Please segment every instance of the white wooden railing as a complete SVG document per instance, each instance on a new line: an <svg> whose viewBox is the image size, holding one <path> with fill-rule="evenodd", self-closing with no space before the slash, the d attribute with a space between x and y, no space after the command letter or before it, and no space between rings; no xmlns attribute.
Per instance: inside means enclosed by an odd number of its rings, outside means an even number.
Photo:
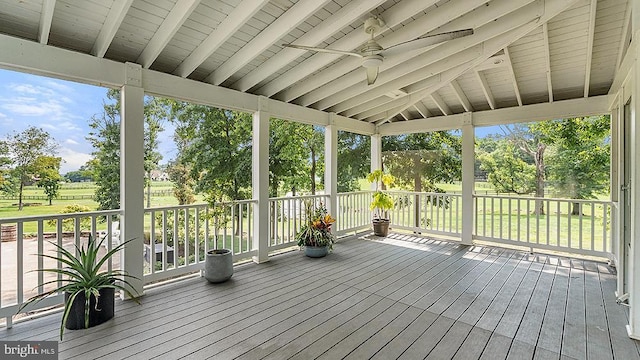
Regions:
<svg viewBox="0 0 640 360"><path fill-rule="evenodd" d="M269 202L270 216L270 225L269 252L276 251L285 248L297 245L295 239L295 235L300 229L306 218L306 203L310 202L315 206L326 205L328 195L306 195L302 196L270 198Z"/></svg>
<svg viewBox="0 0 640 360"><path fill-rule="evenodd" d="M474 207L475 214L474 239L525 246L532 248L553 250L585 255L608 257L611 251L611 211L613 203L608 201L541 198L533 198L487 195L476 195ZM536 204L542 204L545 212L536 211ZM578 214L571 214L575 204L577 204Z"/></svg>
<svg viewBox="0 0 640 360"><path fill-rule="evenodd" d="M213 206L206 204L197 204L163 207L158 207L145 209L145 245L143 257L145 262L145 271L144 280L146 284L201 270L204 266L205 255L208 250L223 248L231 250L236 262L247 259L256 254L253 248L253 200L235 201L218 203Z"/></svg>
<svg viewBox="0 0 640 360"><path fill-rule="evenodd" d="M487 195L474 195L474 239L585 255L608 256L611 251L611 230L612 202L606 201L516 197ZM232 250L236 262L256 255L253 236L254 217L253 213L254 199L220 203L213 207L203 204L150 208L145 210L145 252L141 258L145 263L144 284L202 270L205 254L209 249L224 248ZM0 234L0 291L0 318L5 317L9 326L12 317L25 299L48 290L42 283L56 278L33 270L62 266L36 255L56 250L47 240L71 249L86 242L90 234L106 237L104 252L120 241L116 223L121 215L120 210L0 219L1 227L15 226L15 239L7 239L9 232ZM396 205L390 212L392 228L424 233L460 238L462 225L462 203L460 194L390 191ZM328 203L328 195L271 198L269 202L269 253L296 245L295 236L305 220L305 202L310 201L316 205ZM338 194L335 230L338 235L370 228L372 190ZM52 306L62 303L62 296L58 295L40 303L39 307ZM104 268L120 268L120 257L116 256ZM536 202L543 202L545 213L540 215L535 213ZM575 202L581 210L575 216L570 212Z"/></svg>
<svg viewBox="0 0 640 360"><path fill-rule="evenodd" d="M421 233L430 233L455 237L459 237L461 232L462 226L461 218L462 210L461 195L444 193L426 192L389 191L394 201L394 209L390 211L391 227L394 229L399 229L408 230Z"/></svg>
<svg viewBox="0 0 640 360"><path fill-rule="evenodd" d="M0 274L0 318L4 317L10 327L12 317L25 300L54 288L56 284L42 285L48 281L55 280L57 276L36 270L47 268L61 268L61 264L49 259L38 256L37 254L46 254L55 255L56 248L52 243L62 246L66 249L73 251L74 247L86 244L90 234L95 238L102 233L105 238L103 254L113 246L113 241L118 244L117 234L112 234L113 224L121 214L120 210L90 212L9 218L0 218L0 228L4 229L0 234L0 266L3 270ZM40 302L37 306L24 309L29 311L62 303L64 295L60 294ZM120 268L120 257L114 257L106 264L104 269Z"/></svg>
<svg viewBox="0 0 640 360"><path fill-rule="evenodd" d="M357 191L359 192L339 193L337 196L338 209L336 214L331 214L336 217L336 223L334 227L336 234L340 235L365 229L371 228L372 213L369 206L371 202L373 191Z"/></svg>

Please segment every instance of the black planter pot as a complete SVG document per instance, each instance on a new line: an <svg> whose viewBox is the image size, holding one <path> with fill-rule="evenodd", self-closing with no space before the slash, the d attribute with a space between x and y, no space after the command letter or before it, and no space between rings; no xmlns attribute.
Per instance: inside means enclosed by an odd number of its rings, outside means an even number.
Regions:
<svg viewBox="0 0 640 360"><path fill-rule="evenodd" d="M101 324L114 317L115 299L115 289L111 288L105 288L99 290L100 295L98 301L98 305L96 308L96 300L94 296L90 296L89 327L92 327ZM65 324L65 328L72 330L81 329L85 328L85 296L83 291L75 298ZM65 293L65 302L67 301L70 295L69 293Z"/></svg>
<svg viewBox="0 0 640 360"><path fill-rule="evenodd" d="M389 229L390 220L386 219L374 219L373 221L373 225L374 235L382 237L386 237L388 235Z"/></svg>

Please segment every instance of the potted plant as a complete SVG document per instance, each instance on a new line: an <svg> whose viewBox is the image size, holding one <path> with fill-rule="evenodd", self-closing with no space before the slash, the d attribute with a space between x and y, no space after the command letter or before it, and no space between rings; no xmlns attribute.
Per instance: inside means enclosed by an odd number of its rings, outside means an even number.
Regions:
<svg viewBox="0 0 640 360"><path fill-rule="evenodd" d="M19 308L18 313L29 305L36 304L51 295L64 292L65 296L64 309L60 329L60 339L62 340L64 328L73 329L88 328L102 323L114 317L115 297L115 291L120 290L139 303L137 297L128 290L124 285L131 285L126 278L137 278L121 270L101 271L100 268L116 253L132 240L120 244L109 251L103 256L99 258L99 251L106 236L98 242L90 235L86 246L75 246L75 254L55 243L50 242L56 249L56 255L37 254L39 256L51 259L63 264L64 268L49 268L35 270L62 276L61 280L57 279L45 282L43 286L50 284L59 284L55 288L31 298Z"/></svg>
<svg viewBox="0 0 640 360"><path fill-rule="evenodd" d="M305 212L306 220L295 237L299 246L304 247L305 255L309 257L323 257L327 255L332 246L335 241L335 236L331 232L331 227L336 219L330 216L322 203L317 207L309 200L305 202Z"/></svg>
<svg viewBox="0 0 640 360"><path fill-rule="evenodd" d="M390 221L388 211L392 209L394 205L394 201L390 195L382 190L382 185L388 187L392 185L395 179L392 175L386 174L380 169L372 171L367 177L367 180L371 183L375 184L375 189L370 207L373 212L373 229L376 236L386 237L388 233Z"/></svg>

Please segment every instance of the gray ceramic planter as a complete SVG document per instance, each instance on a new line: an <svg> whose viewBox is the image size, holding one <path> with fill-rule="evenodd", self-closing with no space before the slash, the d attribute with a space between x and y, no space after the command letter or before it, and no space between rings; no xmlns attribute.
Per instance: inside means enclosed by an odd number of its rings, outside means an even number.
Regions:
<svg viewBox="0 0 640 360"><path fill-rule="evenodd" d="M226 281L232 277L233 273L233 257L231 251L227 249L219 249L215 250L209 250L206 255L205 264L205 272L204 276L210 283L218 283Z"/></svg>
<svg viewBox="0 0 640 360"><path fill-rule="evenodd" d="M304 249L305 254L307 257L318 258L326 256L328 254L329 248L328 246L305 246Z"/></svg>

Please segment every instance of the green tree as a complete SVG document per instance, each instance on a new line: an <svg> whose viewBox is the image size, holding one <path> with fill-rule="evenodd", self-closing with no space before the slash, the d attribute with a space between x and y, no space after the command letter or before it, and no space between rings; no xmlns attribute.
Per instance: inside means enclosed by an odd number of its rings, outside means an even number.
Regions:
<svg viewBox="0 0 640 360"><path fill-rule="evenodd" d="M186 165L177 161L170 163L167 169L170 181L173 183L173 188L174 196L178 201L179 205L183 205L190 204L195 202L195 198L193 189L195 185L194 181L191 177L191 169Z"/></svg>
<svg viewBox="0 0 640 360"><path fill-rule="evenodd" d="M115 90L108 90L107 95L108 102L103 102L103 113L99 116L93 116L89 122L90 130L87 140L90 142L94 149L93 154L93 159L89 161L87 165L91 169L96 186L94 198L98 205L98 210L118 209L120 206L120 125L119 102L119 92Z"/></svg>
<svg viewBox="0 0 640 360"><path fill-rule="evenodd" d="M406 135L392 136L385 137L383 143L383 162L385 169L395 177L398 185L418 192L425 191L443 191L434 184L438 182L450 183L461 178L461 152L462 146L460 137L450 132L444 131L427 133L418 133Z"/></svg>
<svg viewBox="0 0 640 360"><path fill-rule="evenodd" d="M512 142L504 138L499 139L490 139L482 140L483 146L480 146L477 157L480 163L480 169L486 172L489 183L493 185L497 192L524 194L529 194L535 190L535 185L536 169L534 165L524 160L526 155Z"/></svg>
<svg viewBox="0 0 640 360"><path fill-rule="evenodd" d="M52 205L52 199L59 196L60 184L63 178L59 173L62 158L49 156L41 156L35 160L35 169L37 169L37 178L38 176L37 186L42 188L46 195L50 205Z"/></svg>
<svg viewBox="0 0 640 360"><path fill-rule="evenodd" d="M159 163L163 158L158 149L159 143L158 136L164 129L161 124L164 119L168 116L166 107L164 107L162 101L156 101L152 100L145 101L145 122L144 145L144 153L145 185L147 189L147 207L151 207L151 171L158 169Z"/></svg>
<svg viewBox="0 0 640 360"><path fill-rule="evenodd" d="M250 114L236 111L218 109L213 107L176 101L172 103L171 118L176 124L176 131L175 136L181 161L190 167L191 177L196 180L195 190L205 194L210 202L244 199L250 197L251 175L251 148L252 118Z"/></svg>
<svg viewBox="0 0 640 360"><path fill-rule="evenodd" d="M573 199L584 199L595 198L597 193L608 190L610 163L610 119L608 115L580 118L572 118L554 121L545 129L549 137L553 139L554 147L553 153L549 158L548 172L550 182L556 191ZM580 203L573 203L572 215L580 215Z"/></svg>
<svg viewBox="0 0 640 360"><path fill-rule="evenodd" d="M270 135L269 150L270 196L274 197L278 196L281 189L291 190L294 195L299 190L303 187L307 177L306 173L308 154L304 147L301 139L297 137L297 133L302 130L303 124L280 119L272 119L270 122Z"/></svg>
<svg viewBox="0 0 640 360"><path fill-rule="evenodd" d="M120 90L110 89L107 92L107 100L103 104L103 113L98 116L93 116L89 123L91 129L87 138L94 148L93 159L88 163L88 167L92 170L93 176L97 186L95 196L99 210L114 209L120 208ZM156 168L161 156L157 151L158 143L157 139L158 133L162 131L161 123L167 113L163 100L145 96L144 155L144 166L147 173Z"/></svg>
<svg viewBox="0 0 640 360"><path fill-rule="evenodd" d="M23 205L23 190L25 185L33 181L38 172L37 165L37 159L42 156L53 155L57 147L56 143L49 133L37 127L31 126L19 133L15 132L7 137L0 148L4 148L7 153L5 161L8 163L11 169L9 173L14 180L8 182L11 184L17 184L19 198L18 207L21 212Z"/></svg>
<svg viewBox="0 0 640 360"><path fill-rule="evenodd" d="M360 190L360 183L357 181L366 177L370 170L370 160L371 154L370 150L371 144L370 137L349 132L343 131L338 131L338 158L337 187L338 192L347 192Z"/></svg>

